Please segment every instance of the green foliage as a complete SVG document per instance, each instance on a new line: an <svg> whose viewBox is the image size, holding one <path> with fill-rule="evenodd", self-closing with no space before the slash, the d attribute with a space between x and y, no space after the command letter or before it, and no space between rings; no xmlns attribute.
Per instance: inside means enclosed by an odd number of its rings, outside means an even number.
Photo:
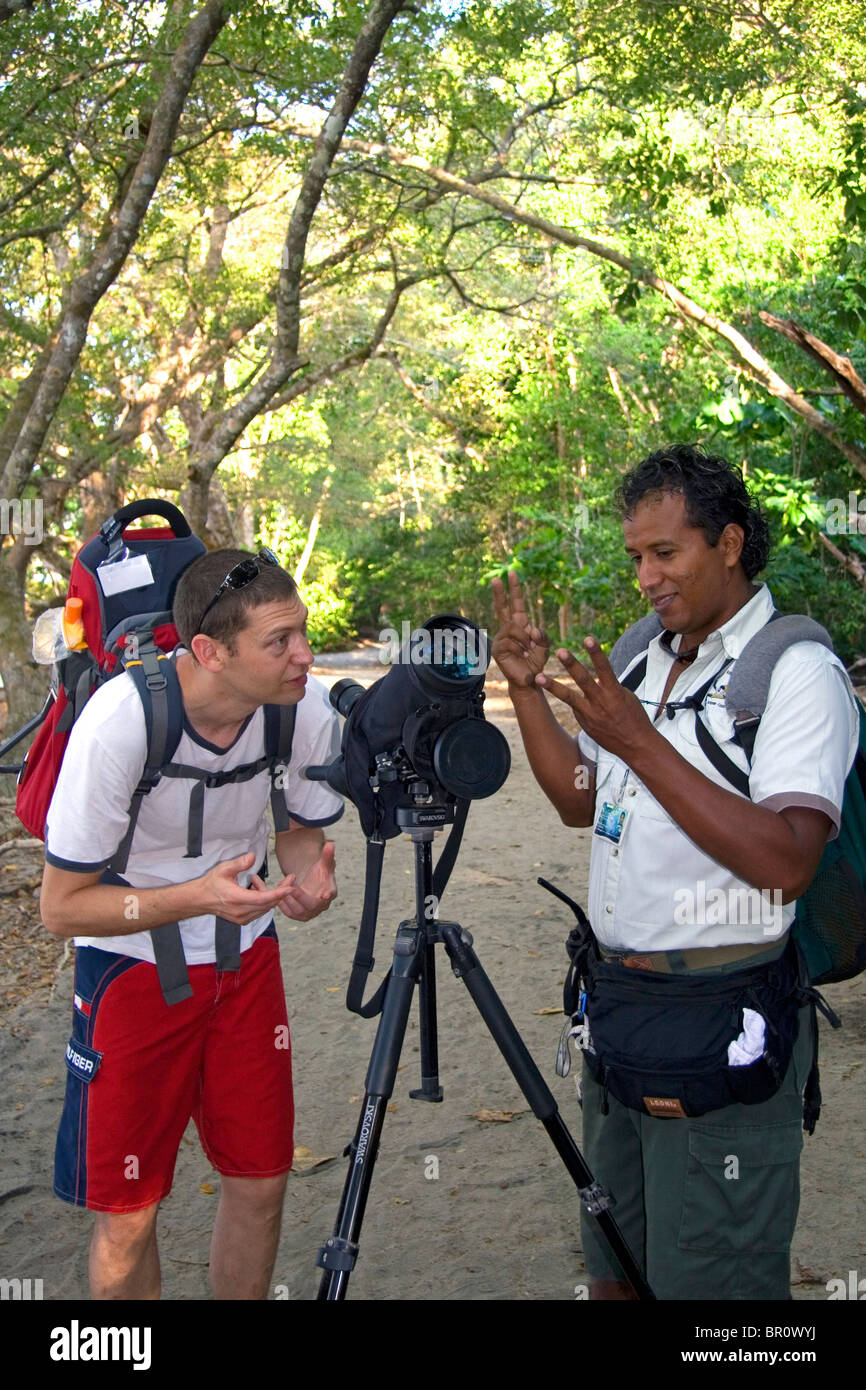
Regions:
<svg viewBox="0 0 866 1390"><path fill-rule="evenodd" d="M333 557L319 555L314 576L305 576L300 590L308 611L308 634L314 651L340 650L350 645L355 636L356 629L351 608L351 599L343 580L339 560Z"/></svg>
<svg viewBox="0 0 866 1390"><path fill-rule="evenodd" d="M815 481L756 468L750 471L749 480L753 491L767 513L771 523L771 533L777 550L795 546L811 550L815 547L817 530L825 521L826 509L817 498Z"/></svg>
<svg viewBox="0 0 866 1390"><path fill-rule="evenodd" d="M866 626L866 593L856 590L832 561L824 562L820 555L791 545L778 549L762 577L770 587L777 609L787 613L804 613L814 618L828 629L840 658L848 664L863 655Z"/></svg>
<svg viewBox="0 0 866 1390"><path fill-rule="evenodd" d="M758 318L762 309L789 316L866 370L866 164L862 83L866 48L861 6L829 0L677 0L434 0L405 8L395 22L351 123L350 136L397 146L623 253L627 269L561 246L379 154L343 149L310 232L302 296L302 379L321 381L314 391L255 419L219 471L216 491L238 533L268 539L291 566L317 536L302 585L317 646L344 646L354 635L451 609L490 622L489 575L515 563L545 624L611 641L645 609L626 559L612 498L624 470L668 440L696 440L742 463L772 522L776 600L824 620L850 655L863 645L863 594L819 544L825 499L864 486L851 464L755 382L711 329L686 319L639 278L648 264L742 331L850 444L866 448L864 421L822 370ZM58 579L84 516L76 483L96 475L111 489L179 491L187 481L189 453L209 409L229 409L262 374L271 345L282 242L311 143L297 136L297 120L316 126L334 98L351 44L370 6L362 0L276 4L239 5L193 84L172 157L127 264L94 316L86 351L55 420L33 480L47 498L68 491L50 555L30 573L34 597ZM0 314L0 411L8 411L47 338L71 279L86 266L140 154L170 55L195 5L55 2L13 18L0 28L0 192L4 301ZM344 373L342 355L364 344L401 277L412 277L382 345L396 356ZM160 397L148 431L123 433L136 405ZM848 535L840 546L857 554L863 540Z"/></svg>

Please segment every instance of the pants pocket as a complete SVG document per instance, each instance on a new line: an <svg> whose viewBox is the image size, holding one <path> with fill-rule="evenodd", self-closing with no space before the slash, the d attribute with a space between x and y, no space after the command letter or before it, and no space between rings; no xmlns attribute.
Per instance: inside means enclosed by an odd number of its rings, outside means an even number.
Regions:
<svg viewBox="0 0 866 1390"><path fill-rule="evenodd" d="M787 1253L793 1235L799 1203L799 1158L803 1140L800 1120L747 1128L693 1125L689 1135L689 1150L678 1244L681 1249L710 1253Z"/></svg>

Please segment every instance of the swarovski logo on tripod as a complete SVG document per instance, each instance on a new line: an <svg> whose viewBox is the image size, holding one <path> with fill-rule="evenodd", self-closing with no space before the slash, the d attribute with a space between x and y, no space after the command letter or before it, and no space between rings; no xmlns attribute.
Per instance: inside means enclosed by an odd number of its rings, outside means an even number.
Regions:
<svg viewBox="0 0 866 1390"><path fill-rule="evenodd" d="M362 1123L354 1162L356 1165L363 1162L371 1132L375 1113L375 1106L371 1102L366 1109Z"/></svg>

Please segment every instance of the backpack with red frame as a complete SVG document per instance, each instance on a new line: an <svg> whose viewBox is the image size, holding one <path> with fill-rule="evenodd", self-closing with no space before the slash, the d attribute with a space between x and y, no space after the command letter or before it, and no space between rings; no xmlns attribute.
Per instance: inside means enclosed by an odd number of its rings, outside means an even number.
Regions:
<svg viewBox="0 0 866 1390"><path fill-rule="evenodd" d="M46 818L72 726L97 687L115 675L127 672L136 685L144 709L147 733L147 758L130 805L128 830L101 879L125 885L123 878L142 801L170 768L170 775L194 781L190 799L187 854L193 858L201 855L204 788L248 779L267 769L272 779L271 801L276 830L288 829L289 820L278 774L289 765L295 720L295 706L264 706L265 753L257 762L217 773L171 762L183 729L183 702L174 662L168 658L180 640L170 612L178 579L190 564L207 550L176 506L161 499L145 499L122 506L79 551L73 563L67 598L67 613L72 599L78 621L70 646L59 642L52 675L52 690L43 710L0 748L2 754L41 721L41 727L19 771L15 814L31 834L44 841ZM178 925L172 922L150 932L165 1002L175 1003L191 994ZM223 968L236 968L238 927L216 918L217 954ZM155 514L170 523L167 527L127 530L132 521ZM63 630L69 642L70 626L64 622Z"/></svg>
<svg viewBox="0 0 866 1390"><path fill-rule="evenodd" d="M96 688L123 668L126 646L152 646L157 653L167 654L179 643L170 611L177 580L192 561L205 553L205 545L194 535L179 509L160 499L146 499L121 507L80 550L74 560L66 599L80 599L84 646L76 650L61 649L52 677L52 696L43 722L19 773L15 814L33 836L44 840L46 816L73 723ZM150 582L105 593L126 577L135 581L136 575L128 567L140 556L145 558L137 564L152 576ZM127 531L132 521L150 515L161 516L170 523L167 527Z"/></svg>

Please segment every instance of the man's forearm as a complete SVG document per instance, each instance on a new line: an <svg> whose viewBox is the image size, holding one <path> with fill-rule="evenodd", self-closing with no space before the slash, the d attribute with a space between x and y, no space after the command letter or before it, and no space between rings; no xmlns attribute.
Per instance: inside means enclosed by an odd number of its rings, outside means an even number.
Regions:
<svg viewBox="0 0 866 1390"><path fill-rule="evenodd" d="M148 930L184 918L199 916L209 911L202 894L202 881L194 879L182 884L147 889L99 884L94 884L64 895L58 910L52 901L50 874L46 871L41 898L42 922L51 933L62 937L85 936L120 936Z"/></svg>
<svg viewBox="0 0 866 1390"><path fill-rule="evenodd" d="M275 848L278 861L284 875L294 874L298 880L302 879L308 870L314 866L320 857L325 841L324 833L320 828L297 827L290 830L279 832L275 837Z"/></svg>
<svg viewBox="0 0 866 1390"><path fill-rule="evenodd" d="M510 687L509 691L526 753L536 780L567 826L584 827L592 824L594 812L594 777L591 767L582 763L577 742L559 723L543 692L535 687Z"/></svg>
<svg viewBox="0 0 866 1390"><path fill-rule="evenodd" d="M792 901L802 893L814 875L821 849L812 839L802 839L783 814L759 806L710 780L687 762L655 729L638 750L629 754L619 753L645 786L697 847L749 884L761 890L781 890L783 902Z"/></svg>

